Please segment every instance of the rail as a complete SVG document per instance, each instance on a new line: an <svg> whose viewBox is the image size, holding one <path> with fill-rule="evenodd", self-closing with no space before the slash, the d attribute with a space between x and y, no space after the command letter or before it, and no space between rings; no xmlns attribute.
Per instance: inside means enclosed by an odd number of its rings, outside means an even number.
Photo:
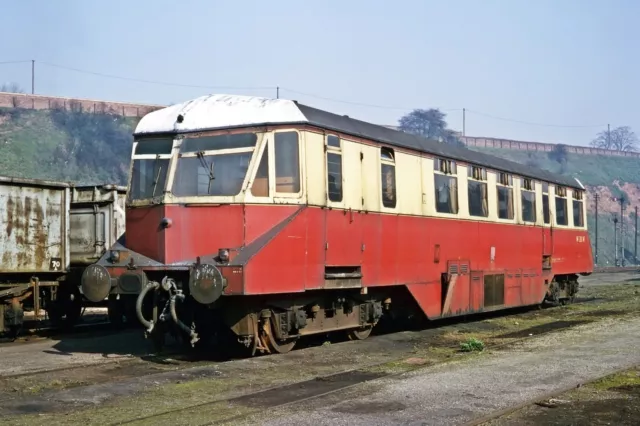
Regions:
<svg viewBox="0 0 640 426"><path fill-rule="evenodd" d="M630 266L626 267L595 267L593 272L596 273L611 273L634 272L640 272L640 266Z"/></svg>

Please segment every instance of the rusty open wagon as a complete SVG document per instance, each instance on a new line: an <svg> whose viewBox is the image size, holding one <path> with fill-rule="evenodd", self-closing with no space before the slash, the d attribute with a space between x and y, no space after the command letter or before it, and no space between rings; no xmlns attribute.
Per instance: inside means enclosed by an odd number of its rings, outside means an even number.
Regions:
<svg viewBox="0 0 640 426"><path fill-rule="evenodd" d="M124 188L110 185L76 186L63 182L5 177L0 176L0 332L18 333L23 324L25 311L32 313L34 320L49 319L52 327L70 326L76 323L84 305L79 286L81 275L85 267L96 261L124 232Z"/></svg>

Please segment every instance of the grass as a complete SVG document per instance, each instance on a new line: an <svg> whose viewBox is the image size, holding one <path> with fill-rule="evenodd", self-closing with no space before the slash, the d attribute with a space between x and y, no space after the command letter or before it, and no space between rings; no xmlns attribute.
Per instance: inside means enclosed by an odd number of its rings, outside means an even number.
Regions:
<svg viewBox="0 0 640 426"><path fill-rule="evenodd" d="M597 390L615 390L633 387L640 387L640 370L636 369L633 369L609 376L588 384L587 386Z"/></svg>

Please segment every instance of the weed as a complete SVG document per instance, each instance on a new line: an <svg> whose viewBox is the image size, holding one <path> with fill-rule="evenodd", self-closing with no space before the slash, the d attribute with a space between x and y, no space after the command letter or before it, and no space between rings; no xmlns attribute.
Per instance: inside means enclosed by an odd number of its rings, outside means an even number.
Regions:
<svg viewBox="0 0 640 426"><path fill-rule="evenodd" d="M460 351L464 352L483 351L485 346L483 342L480 340L473 338L469 338L466 342L461 342L460 347Z"/></svg>

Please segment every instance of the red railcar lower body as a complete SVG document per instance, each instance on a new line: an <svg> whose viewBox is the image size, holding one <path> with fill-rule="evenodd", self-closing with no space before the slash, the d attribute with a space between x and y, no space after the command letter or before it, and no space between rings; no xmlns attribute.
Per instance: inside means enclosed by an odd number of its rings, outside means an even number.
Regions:
<svg viewBox="0 0 640 426"><path fill-rule="evenodd" d="M106 259L85 274L87 286L108 286L111 292L136 294L138 301L138 316L147 329L159 329L163 320L177 324L192 341L227 330L254 353L258 350L282 352L290 349L297 338L306 335L345 329L352 338L364 338L384 315L393 318L416 314L432 319L538 304L546 299L562 301L571 299L576 293L578 275L592 273L593 267L587 230L465 220L371 213L302 206L230 206L159 206L127 212L127 254L116 262ZM153 320L141 308L149 290L155 292Z"/></svg>

